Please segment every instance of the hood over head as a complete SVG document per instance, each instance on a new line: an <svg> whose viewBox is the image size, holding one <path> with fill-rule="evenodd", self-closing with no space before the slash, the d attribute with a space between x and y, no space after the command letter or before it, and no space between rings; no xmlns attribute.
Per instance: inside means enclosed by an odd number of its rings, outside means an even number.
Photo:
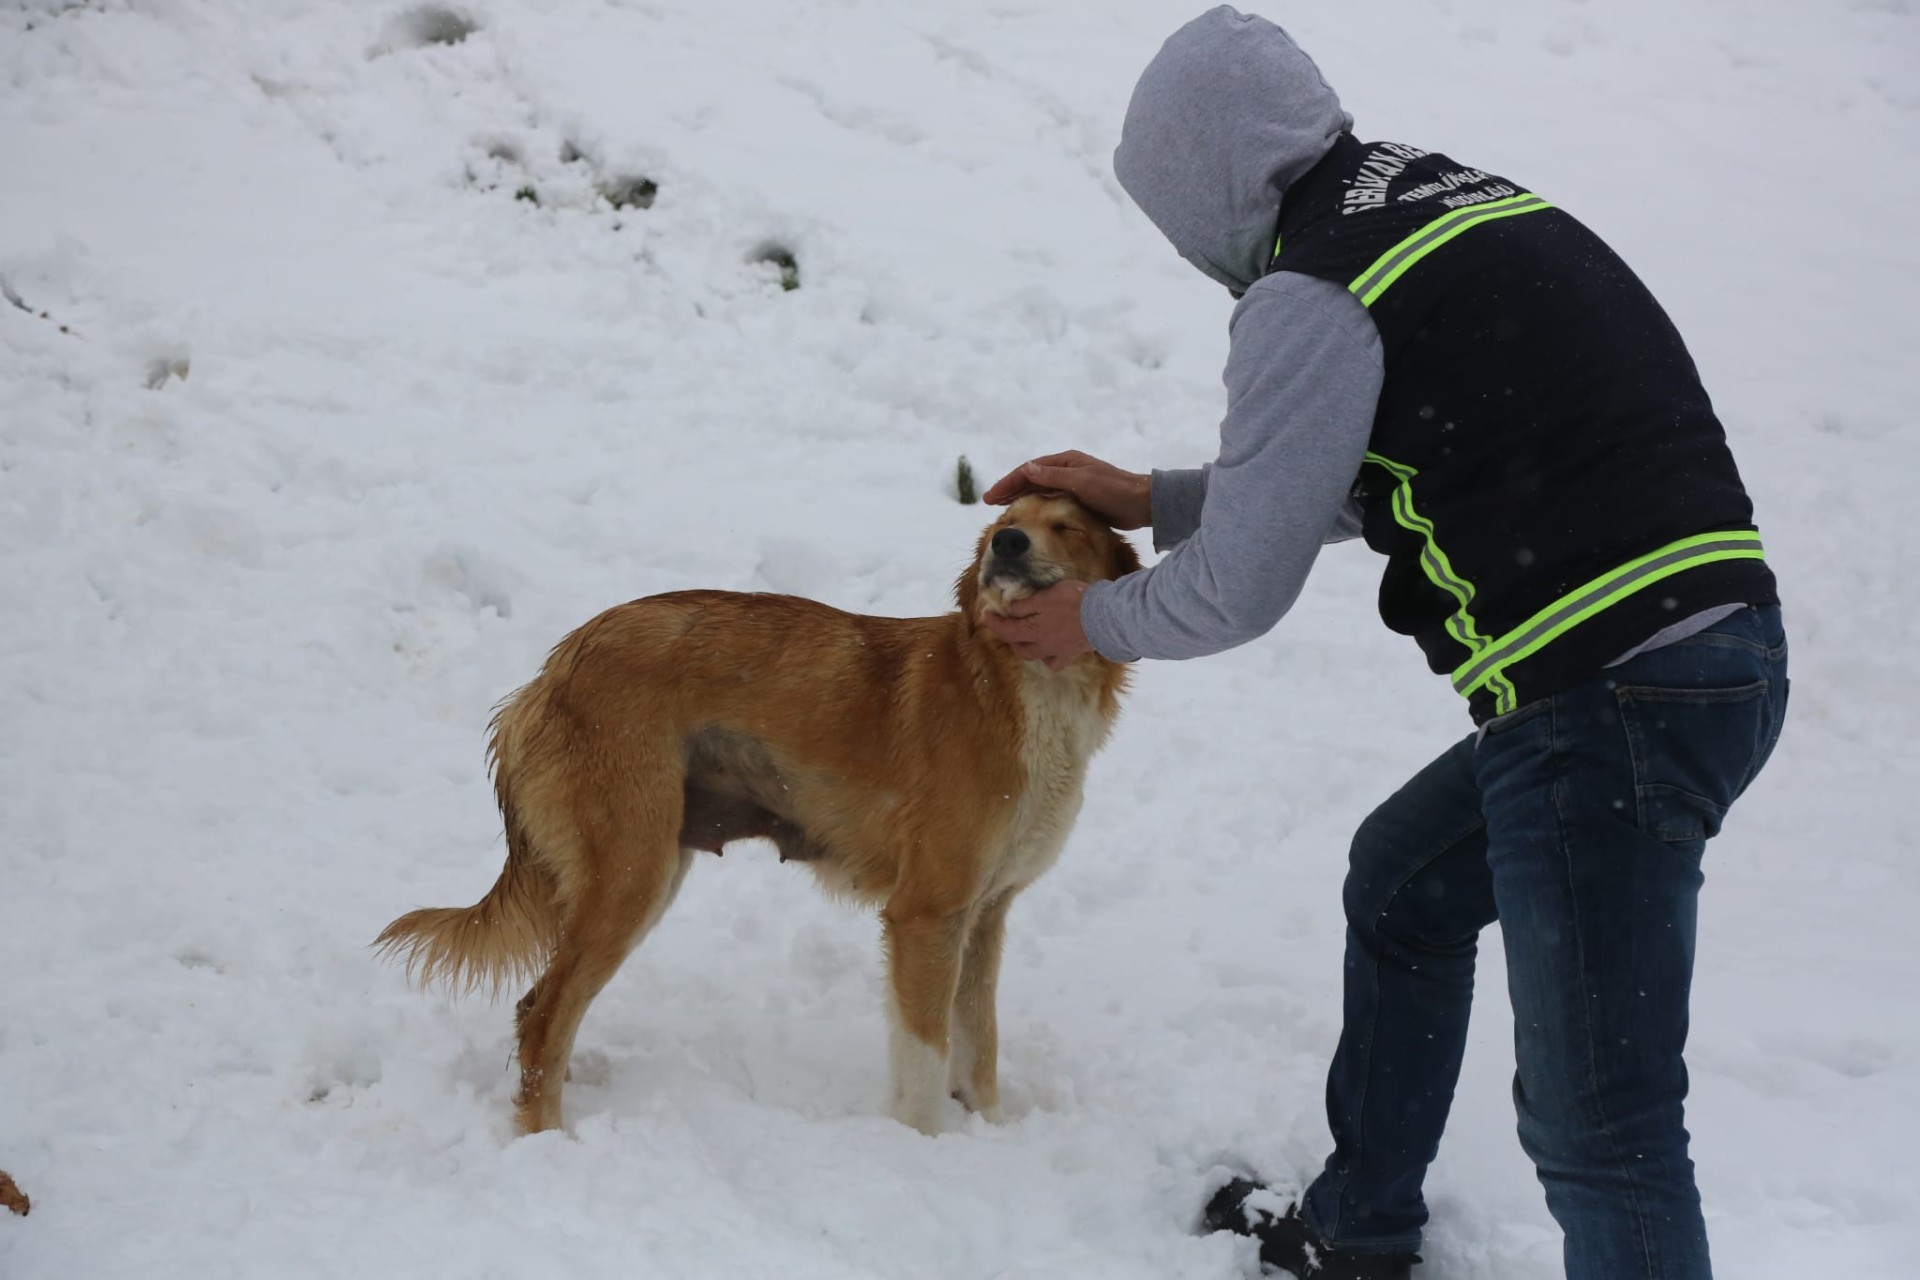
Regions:
<svg viewBox="0 0 1920 1280"><path fill-rule="evenodd" d="M1353 123L1313 62L1278 25L1222 4L1191 21L1170 36L1142 74L1132 95L1113 162L1119 183L1187 260L1228 289L1243 291L1263 274L1271 258L1280 202L1287 187L1314 166Z"/></svg>

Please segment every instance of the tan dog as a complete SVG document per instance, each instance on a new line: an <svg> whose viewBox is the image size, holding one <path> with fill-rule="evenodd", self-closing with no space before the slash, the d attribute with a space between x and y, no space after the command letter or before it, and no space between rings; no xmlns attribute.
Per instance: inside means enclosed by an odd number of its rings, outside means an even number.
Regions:
<svg viewBox="0 0 1920 1280"><path fill-rule="evenodd" d="M490 752L509 853L498 882L476 907L417 910L389 924L377 941L421 978L467 987L538 975L517 1008L520 1128L530 1133L561 1125L561 1088L577 1029L589 1003L670 905L695 853L748 837L770 838L785 859L807 862L828 889L880 906L891 979L893 1114L932 1134L945 1095L997 1119L996 979L1009 903L1056 859L1080 805L1086 765L1109 731L1126 678L1122 667L1089 653L1058 672L1014 656L978 618L1055 581L1110 579L1140 568L1133 547L1070 497L1023 496L985 532L957 587L959 611L935 618L897 619L852 615L800 598L702 590L659 595L612 608L562 640L535 679L505 702L495 717Z"/></svg>

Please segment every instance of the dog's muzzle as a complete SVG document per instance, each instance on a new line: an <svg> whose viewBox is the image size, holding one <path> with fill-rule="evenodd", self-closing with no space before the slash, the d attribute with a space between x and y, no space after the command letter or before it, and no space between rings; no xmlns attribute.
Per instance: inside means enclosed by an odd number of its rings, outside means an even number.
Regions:
<svg viewBox="0 0 1920 1280"><path fill-rule="evenodd" d="M982 586L996 588L1003 593L1031 594L1060 580L1064 575L1057 567L1049 563L1036 564L1033 559L1031 538L1018 528L1005 528L995 533L989 545L989 553L981 566L980 579Z"/></svg>

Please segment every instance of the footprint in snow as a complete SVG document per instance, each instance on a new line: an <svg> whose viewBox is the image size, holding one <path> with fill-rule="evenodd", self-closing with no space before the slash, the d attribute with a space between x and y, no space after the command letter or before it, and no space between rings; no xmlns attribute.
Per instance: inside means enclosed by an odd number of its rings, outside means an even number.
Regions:
<svg viewBox="0 0 1920 1280"><path fill-rule="evenodd" d="M1893 1043L1864 1037L1834 1037L1802 1032L1781 1032L1763 1036L1759 1045L1767 1053L1812 1064L1851 1079L1867 1079L1890 1067L1899 1055Z"/></svg>
<svg viewBox="0 0 1920 1280"><path fill-rule="evenodd" d="M427 3L405 10L387 24L381 40L370 52L370 56L377 57L409 49L457 45L480 30L480 23L455 8Z"/></svg>

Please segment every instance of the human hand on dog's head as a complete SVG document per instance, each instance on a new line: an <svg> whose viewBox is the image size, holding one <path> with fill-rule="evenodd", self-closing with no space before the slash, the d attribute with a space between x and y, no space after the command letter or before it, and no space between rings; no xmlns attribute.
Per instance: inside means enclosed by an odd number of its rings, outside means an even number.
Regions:
<svg viewBox="0 0 1920 1280"><path fill-rule="evenodd" d="M1079 451L1071 450L1032 459L1005 475L982 494L984 503L1002 506L1027 493L1052 491L1070 494L1117 529L1138 529L1151 524L1151 475L1129 472Z"/></svg>
<svg viewBox="0 0 1920 1280"><path fill-rule="evenodd" d="M1080 620L1080 605L1088 584L1072 580L1060 582L1004 606L1004 612L986 611L982 616L983 623L1021 658L1041 661L1052 671L1062 670L1083 654L1093 651Z"/></svg>

